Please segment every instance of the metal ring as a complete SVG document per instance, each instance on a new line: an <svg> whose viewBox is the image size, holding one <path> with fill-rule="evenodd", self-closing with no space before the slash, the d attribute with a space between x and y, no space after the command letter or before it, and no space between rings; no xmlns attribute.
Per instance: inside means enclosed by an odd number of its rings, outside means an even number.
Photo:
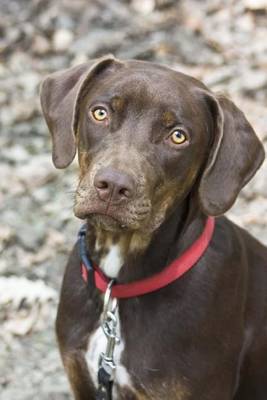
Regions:
<svg viewBox="0 0 267 400"><path fill-rule="evenodd" d="M106 318L106 322L108 323L109 321L114 323L114 326L118 325L117 324L117 319L113 312L111 311L107 311Z"/></svg>
<svg viewBox="0 0 267 400"><path fill-rule="evenodd" d="M114 281L115 280L111 280L108 284L105 293L104 298L103 313L103 317L105 317L107 313L108 310L111 297L112 286Z"/></svg>
<svg viewBox="0 0 267 400"><path fill-rule="evenodd" d="M117 300L116 298L112 298L111 294L112 292L112 286L114 282L114 280L111 280L109 283L105 292L104 299L103 311L101 320L103 324L107 317L107 313L110 312L113 314L115 314L117 307Z"/></svg>

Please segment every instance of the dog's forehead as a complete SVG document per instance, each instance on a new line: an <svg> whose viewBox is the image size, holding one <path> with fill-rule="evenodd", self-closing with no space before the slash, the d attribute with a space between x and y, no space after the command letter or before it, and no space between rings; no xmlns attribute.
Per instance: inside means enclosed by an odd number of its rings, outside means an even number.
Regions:
<svg viewBox="0 0 267 400"><path fill-rule="evenodd" d="M168 109L171 105L176 106L179 104L184 108L183 106L194 105L191 103L196 103L196 96L194 96L195 89L200 88L202 89L206 87L199 81L187 75L159 65L148 62L134 61L125 62L125 67L118 70L115 74L111 74L99 88L101 95L111 98L115 96L135 102L138 101L151 106L155 105Z"/></svg>
<svg viewBox="0 0 267 400"><path fill-rule="evenodd" d="M198 80L186 74L182 73L178 71L162 65L150 62L133 60L131 60L125 63L125 68L120 70L120 72L129 78L135 79L133 78L143 77L147 82L152 83L158 88L162 87L163 89L170 86L183 90L187 90L195 87L199 87L204 88L204 84Z"/></svg>

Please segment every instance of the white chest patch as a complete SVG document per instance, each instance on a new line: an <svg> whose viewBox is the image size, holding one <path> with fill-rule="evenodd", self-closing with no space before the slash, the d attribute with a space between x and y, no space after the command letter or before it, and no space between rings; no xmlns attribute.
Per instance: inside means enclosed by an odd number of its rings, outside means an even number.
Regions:
<svg viewBox="0 0 267 400"><path fill-rule="evenodd" d="M107 340L105 335L100 325L94 332L89 339L88 348L86 356L87 365L93 382L96 387L98 386L98 382L97 378L99 358L100 354L106 350ZM114 356L114 360L116 367L114 382L113 391L113 396L114 400L118 399L117 398L117 390L116 386L126 386L130 388L132 387L131 379L125 367L121 363L121 359L124 348L124 342L120 339L120 343L115 346ZM119 316L117 310L117 319L118 323L117 328L117 334L121 339Z"/></svg>
<svg viewBox="0 0 267 400"><path fill-rule="evenodd" d="M99 266L106 276L110 277L111 278L116 278L122 266L123 262L120 250L120 247L117 245L111 245L107 254L105 257L101 258Z"/></svg>
<svg viewBox="0 0 267 400"><path fill-rule="evenodd" d="M90 375L93 382L96 387L98 386L98 374L99 358L102 352L105 352L107 344L107 339L100 325L100 321L96 330L89 336L88 349L86 355L86 359ZM114 400L118 399L117 391L118 387L126 386L130 388L132 387L130 376L121 362L122 354L124 350L124 344L121 338L121 334L119 316L118 307L116 312L117 324L117 335L120 339L120 342L115 346L114 353L114 361L116 366L113 389L113 396ZM100 259L99 266L106 276L113 278L117 277L123 264L123 260L119 246L111 243L108 247L108 253ZM100 250L100 247L97 240L96 245L96 250Z"/></svg>

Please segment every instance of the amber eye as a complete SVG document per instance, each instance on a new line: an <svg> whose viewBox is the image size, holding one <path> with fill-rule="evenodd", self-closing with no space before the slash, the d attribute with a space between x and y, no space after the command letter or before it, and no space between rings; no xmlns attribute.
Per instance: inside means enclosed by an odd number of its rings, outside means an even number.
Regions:
<svg viewBox="0 0 267 400"><path fill-rule="evenodd" d="M92 115L95 120L99 121L103 121L107 119L108 114L105 108L101 107L100 107L93 109L91 112Z"/></svg>
<svg viewBox="0 0 267 400"><path fill-rule="evenodd" d="M180 129L176 129L171 135L171 139L173 143L177 145L182 144L187 141L187 137L185 133Z"/></svg>

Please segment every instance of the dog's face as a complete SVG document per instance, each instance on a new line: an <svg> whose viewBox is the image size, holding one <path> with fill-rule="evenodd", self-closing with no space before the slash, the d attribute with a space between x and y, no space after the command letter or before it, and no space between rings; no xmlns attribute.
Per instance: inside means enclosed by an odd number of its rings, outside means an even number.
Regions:
<svg viewBox="0 0 267 400"><path fill-rule="evenodd" d="M170 211L185 198L194 185L198 185L200 206L206 214L217 215L227 210L233 203L240 189L253 175L263 160L262 147L253 130L241 112L227 99L217 98L208 91L202 83L190 77L152 63L133 61L122 63L109 56L91 65L87 64L50 76L44 83L42 90L42 106L54 142L53 157L56 167L66 167L72 160L78 147L80 170L80 178L76 196L74 211L79 218L87 218L108 230L117 231L123 230L153 232L162 222Z"/></svg>
<svg viewBox="0 0 267 400"><path fill-rule="evenodd" d="M77 216L82 218L89 217L103 223L107 229L154 230L163 220L167 210L184 197L191 187L208 153L208 145L211 139L212 123L208 110L201 98L200 93L194 92L196 86L190 79L147 64L139 66L134 63L126 69L120 69L117 73L111 74L99 85L94 85L86 95L80 109L78 133L78 143L81 172L74 211Z"/></svg>

